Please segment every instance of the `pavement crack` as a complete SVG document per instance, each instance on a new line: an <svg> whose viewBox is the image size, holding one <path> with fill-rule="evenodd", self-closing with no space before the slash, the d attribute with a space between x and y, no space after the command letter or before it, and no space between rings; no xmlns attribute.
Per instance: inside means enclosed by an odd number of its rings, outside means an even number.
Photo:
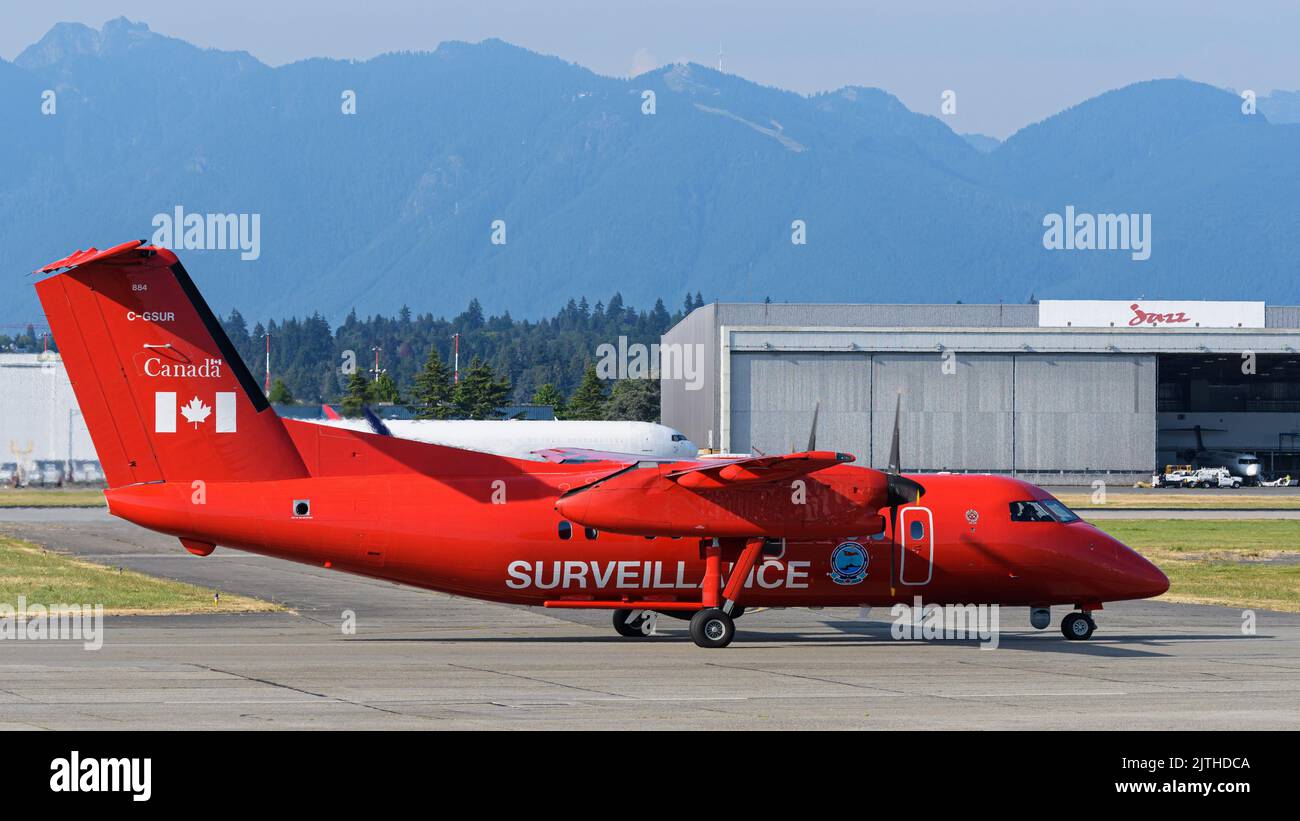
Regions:
<svg viewBox="0 0 1300 821"><path fill-rule="evenodd" d="M321 693L266 679L196 663L193 665L203 669L220 674L232 676L250 682L262 684L329 701L333 701L397 716L423 718L430 717L393 710L366 703Z"/></svg>
<svg viewBox="0 0 1300 821"><path fill-rule="evenodd" d="M786 677L831 684L843 686L861 690L868 690L906 695L912 694L907 691L868 685L862 685L826 678L795 673L791 673L741 665L728 665L711 662L705 662L706 666L725 669L740 670L751 672L764 673L769 675Z"/></svg>
<svg viewBox="0 0 1300 821"><path fill-rule="evenodd" d="M573 690L624 699L633 700L640 700L635 697L619 693L577 686L526 675L491 669L451 663L447 665L453 668L494 674Z"/></svg>

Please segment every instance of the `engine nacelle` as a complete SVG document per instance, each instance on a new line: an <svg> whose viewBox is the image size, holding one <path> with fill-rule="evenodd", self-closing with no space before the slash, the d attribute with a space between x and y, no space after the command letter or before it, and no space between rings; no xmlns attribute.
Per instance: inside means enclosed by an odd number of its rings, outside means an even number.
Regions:
<svg viewBox="0 0 1300 821"><path fill-rule="evenodd" d="M615 533L648 536L716 537L837 538L847 534L864 537L884 531L885 522L879 511L888 501L887 477L878 471L844 465L831 467L788 480L729 484L713 487L689 487L665 476L666 466L648 466L629 470L566 494L557 501L556 510L567 519L584 526Z"/></svg>

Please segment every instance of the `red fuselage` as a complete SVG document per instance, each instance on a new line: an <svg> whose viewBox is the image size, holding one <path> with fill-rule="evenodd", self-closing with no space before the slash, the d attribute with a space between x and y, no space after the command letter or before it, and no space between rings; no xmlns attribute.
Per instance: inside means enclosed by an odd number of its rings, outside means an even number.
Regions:
<svg viewBox="0 0 1300 821"><path fill-rule="evenodd" d="M111 512L141 525L199 543L218 544L465 596L529 605L568 600L698 602L705 564L699 539L621 535L568 523L555 509L560 495L617 471L622 465L536 463L285 421L300 451L316 454L313 477L299 479L205 484L204 504L193 504L190 484L158 483L117 488L107 493ZM817 538L790 538L750 572L744 592L746 606L833 606L882 605L921 596L926 602L1024 605L1081 604L1156 596L1168 589L1166 576L1138 554L1086 522L1019 522L1009 518L1011 502L1051 497L1029 483L994 476L920 475L927 492L920 502L898 510L899 542L893 542L886 516L878 533L848 531ZM843 464L808 475L810 494L844 479L868 481L878 473ZM861 543L867 556L864 575L837 573L831 555L844 542ZM308 500L310 515L293 516L293 504Z"/></svg>

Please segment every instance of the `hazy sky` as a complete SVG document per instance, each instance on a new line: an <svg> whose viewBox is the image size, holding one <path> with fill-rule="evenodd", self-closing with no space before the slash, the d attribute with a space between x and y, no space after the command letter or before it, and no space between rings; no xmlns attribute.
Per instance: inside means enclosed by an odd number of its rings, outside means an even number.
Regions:
<svg viewBox="0 0 1300 821"><path fill-rule="evenodd" d="M690 60L716 66L721 42L724 70L764 83L807 93L851 84L880 87L897 95L913 110L937 115L945 88L957 93L957 115L945 118L954 129L1002 136L1098 93L1139 80L1180 75L1233 89L1300 89L1300 4L1292 0L1236 0L1227 3L1186 0L1090 0L1079 2L992 0L845 2L834 0L669 0L665 2L623 2L619 0L312 0L308 2L250 0L186 3L173 0L0 0L0 57L11 60L58 21L79 21L96 27L119 14L148 23L153 30L203 46L247 51L273 66L313 56L365 59L387 51L433 49L440 41L499 38L587 66L602 74L624 76L669 62Z"/></svg>

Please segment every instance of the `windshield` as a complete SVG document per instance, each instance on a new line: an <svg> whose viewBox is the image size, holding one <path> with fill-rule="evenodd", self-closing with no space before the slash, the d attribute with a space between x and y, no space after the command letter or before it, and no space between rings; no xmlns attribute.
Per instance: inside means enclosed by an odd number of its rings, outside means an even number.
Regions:
<svg viewBox="0 0 1300 821"><path fill-rule="evenodd" d="M1055 499L1048 499L1041 502L1053 515L1057 520L1063 523L1069 523L1080 519L1077 515L1062 503Z"/></svg>
<svg viewBox="0 0 1300 821"><path fill-rule="evenodd" d="M1010 507L1011 520L1017 522L1050 522L1069 523L1080 520L1078 516L1055 498L1045 500L1030 500L1011 502Z"/></svg>

